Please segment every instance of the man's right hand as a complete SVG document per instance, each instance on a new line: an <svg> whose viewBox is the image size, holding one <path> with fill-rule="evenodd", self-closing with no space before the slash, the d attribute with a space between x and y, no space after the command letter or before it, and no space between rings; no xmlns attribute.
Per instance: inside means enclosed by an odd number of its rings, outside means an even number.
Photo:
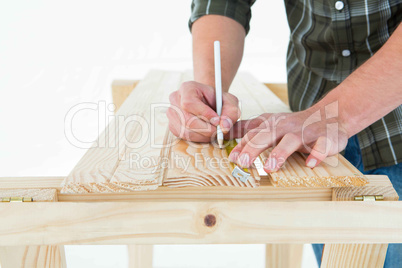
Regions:
<svg viewBox="0 0 402 268"><path fill-rule="evenodd" d="M167 114L169 121L169 129L174 135L182 139L195 142L211 142L216 135L216 128L219 124L224 134L230 131L233 125L240 117L240 110L238 106L238 99L233 95L223 91L223 98L222 113L220 119L215 111L216 109L215 92L215 88L193 81L189 81L182 84L179 90L173 92L170 96L170 101L171 105L168 110Z"/></svg>

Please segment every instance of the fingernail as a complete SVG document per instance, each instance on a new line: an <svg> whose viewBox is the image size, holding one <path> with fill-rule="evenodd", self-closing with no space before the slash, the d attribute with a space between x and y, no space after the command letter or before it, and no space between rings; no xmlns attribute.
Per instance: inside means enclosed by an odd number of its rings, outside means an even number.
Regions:
<svg viewBox="0 0 402 268"><path fill-rule="evenodd" d="M238 160L238 164L243 167L247 167L251 164L249 164L250 160L249 154L248 153L244 153L242 154L241 154Z"/></svg>
<svg viewBox="0 0 402 268"><path fill-rule="evenodd" d="M220 118L218 117L215 117L211 118L210 122L214 125L217 126L219 124Z"/></svg>
<svg viewBox="0 0 402 268"><path fill-rule="evenodd" d="M317 162L317 160L315 159L310 159L307 164L308 167L313 168L316 166Z"/></svg>
<svg viewBox="0 0 402 268"><path fill-rule="evenodd" d="M239 155L239 152L231 152L229 156L229 160L232 162L236 162L237 159Z"/></svg>
<svg viewBox="0 0 402 268"><path fill-rule="evenodd" d="M273 171L276 170L278 162L276 158L272 157L268 158L265 164L264 169L269 171Z"/></svg>
<svg viewBox="0 0 402 268"><path fill-rule="evenodd" d="M223 131L229 131L232 126L232 122L231 119L227 118L225 119L223 119L221 124L222 124Z"/></svg>

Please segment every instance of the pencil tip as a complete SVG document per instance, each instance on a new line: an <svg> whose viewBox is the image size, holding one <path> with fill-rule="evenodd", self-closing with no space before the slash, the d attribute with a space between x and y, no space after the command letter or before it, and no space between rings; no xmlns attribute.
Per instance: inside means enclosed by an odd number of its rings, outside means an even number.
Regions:
<svg viewBox="0 0 402 268"><path fill-rule="evenodd" d="M222 139L218 139L218 144L220 149L224 148L223 147L223 140Z"/></svg>

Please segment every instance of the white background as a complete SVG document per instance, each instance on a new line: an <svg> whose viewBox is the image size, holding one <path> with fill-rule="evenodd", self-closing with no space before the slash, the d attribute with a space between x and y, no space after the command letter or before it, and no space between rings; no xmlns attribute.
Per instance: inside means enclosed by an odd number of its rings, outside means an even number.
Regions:
<svg viewBox="0 0 402 268"><path fill-rule="evenodd" d="M190 1L180 0L151 0L147 1L131 0L98 1L92 0L72 0L61 2L46 0L24 0L14 1L0 0L0 176L66 176L84 153L84 149L74 147L66 140L64 132L64 118L69 109L79 103L105 101L111 103L110 85L114 79L141 79L150 69L181 70L192 69L191 52L191 36L187 26L190 13ZM243 62L240 69L251 73L263 82L286 82L285 57L289 32L282 1L259 0L254 6L250 32L247 38ZM156 246L154 260L154 267L264 267L264 245L209 245L203 246ZM127 267L127 254L125 246L66 246L67 267ZM80 140L93 141L98 135L97 113L86 112L74 121L74 130ZM316 263L310 246L306 246L302 267L315 267Z"/></svg>

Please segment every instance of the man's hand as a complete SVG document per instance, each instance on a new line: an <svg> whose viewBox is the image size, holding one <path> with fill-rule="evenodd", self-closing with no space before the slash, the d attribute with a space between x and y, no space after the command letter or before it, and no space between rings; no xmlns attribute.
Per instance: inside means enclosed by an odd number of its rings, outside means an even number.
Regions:
<svg viewBox="0 0 402 268"><path fill-rule="evenodd" d="M169 120L169 129L174 135L183 139L196 142L211 142L212 138L216 135L216 128L219 124L222 129L223 133L227 133L232 127L234 122L236 122L240 116L240 111L238 107L238 99L232 94L224 92L223 99L222 114L220 118L215 111L216 107L215 98L215 90L213 87L191 81L182 84L179 90L173 92L170 96L170 101L171 105L167 112Z"/></svg>
<svg viewBox="0 0 402 268"><path fill-rule="evenodd" d="M312 168L316 166L328 156L333 155L343 150L346 146L349 135L347 133L342 124L337 117L325 115L322 120L320 110L309 109L295 113L269 114L264 114L255 119L240 121L235 124L230 134L235 137L244 136L241 141L231 152L229 159L243 167L249 167L262 152L271 147L275 147L264 165L264 170L269 173L278 170L289 156L296 151L310 154L305 162L307 166Z"/></svg>

